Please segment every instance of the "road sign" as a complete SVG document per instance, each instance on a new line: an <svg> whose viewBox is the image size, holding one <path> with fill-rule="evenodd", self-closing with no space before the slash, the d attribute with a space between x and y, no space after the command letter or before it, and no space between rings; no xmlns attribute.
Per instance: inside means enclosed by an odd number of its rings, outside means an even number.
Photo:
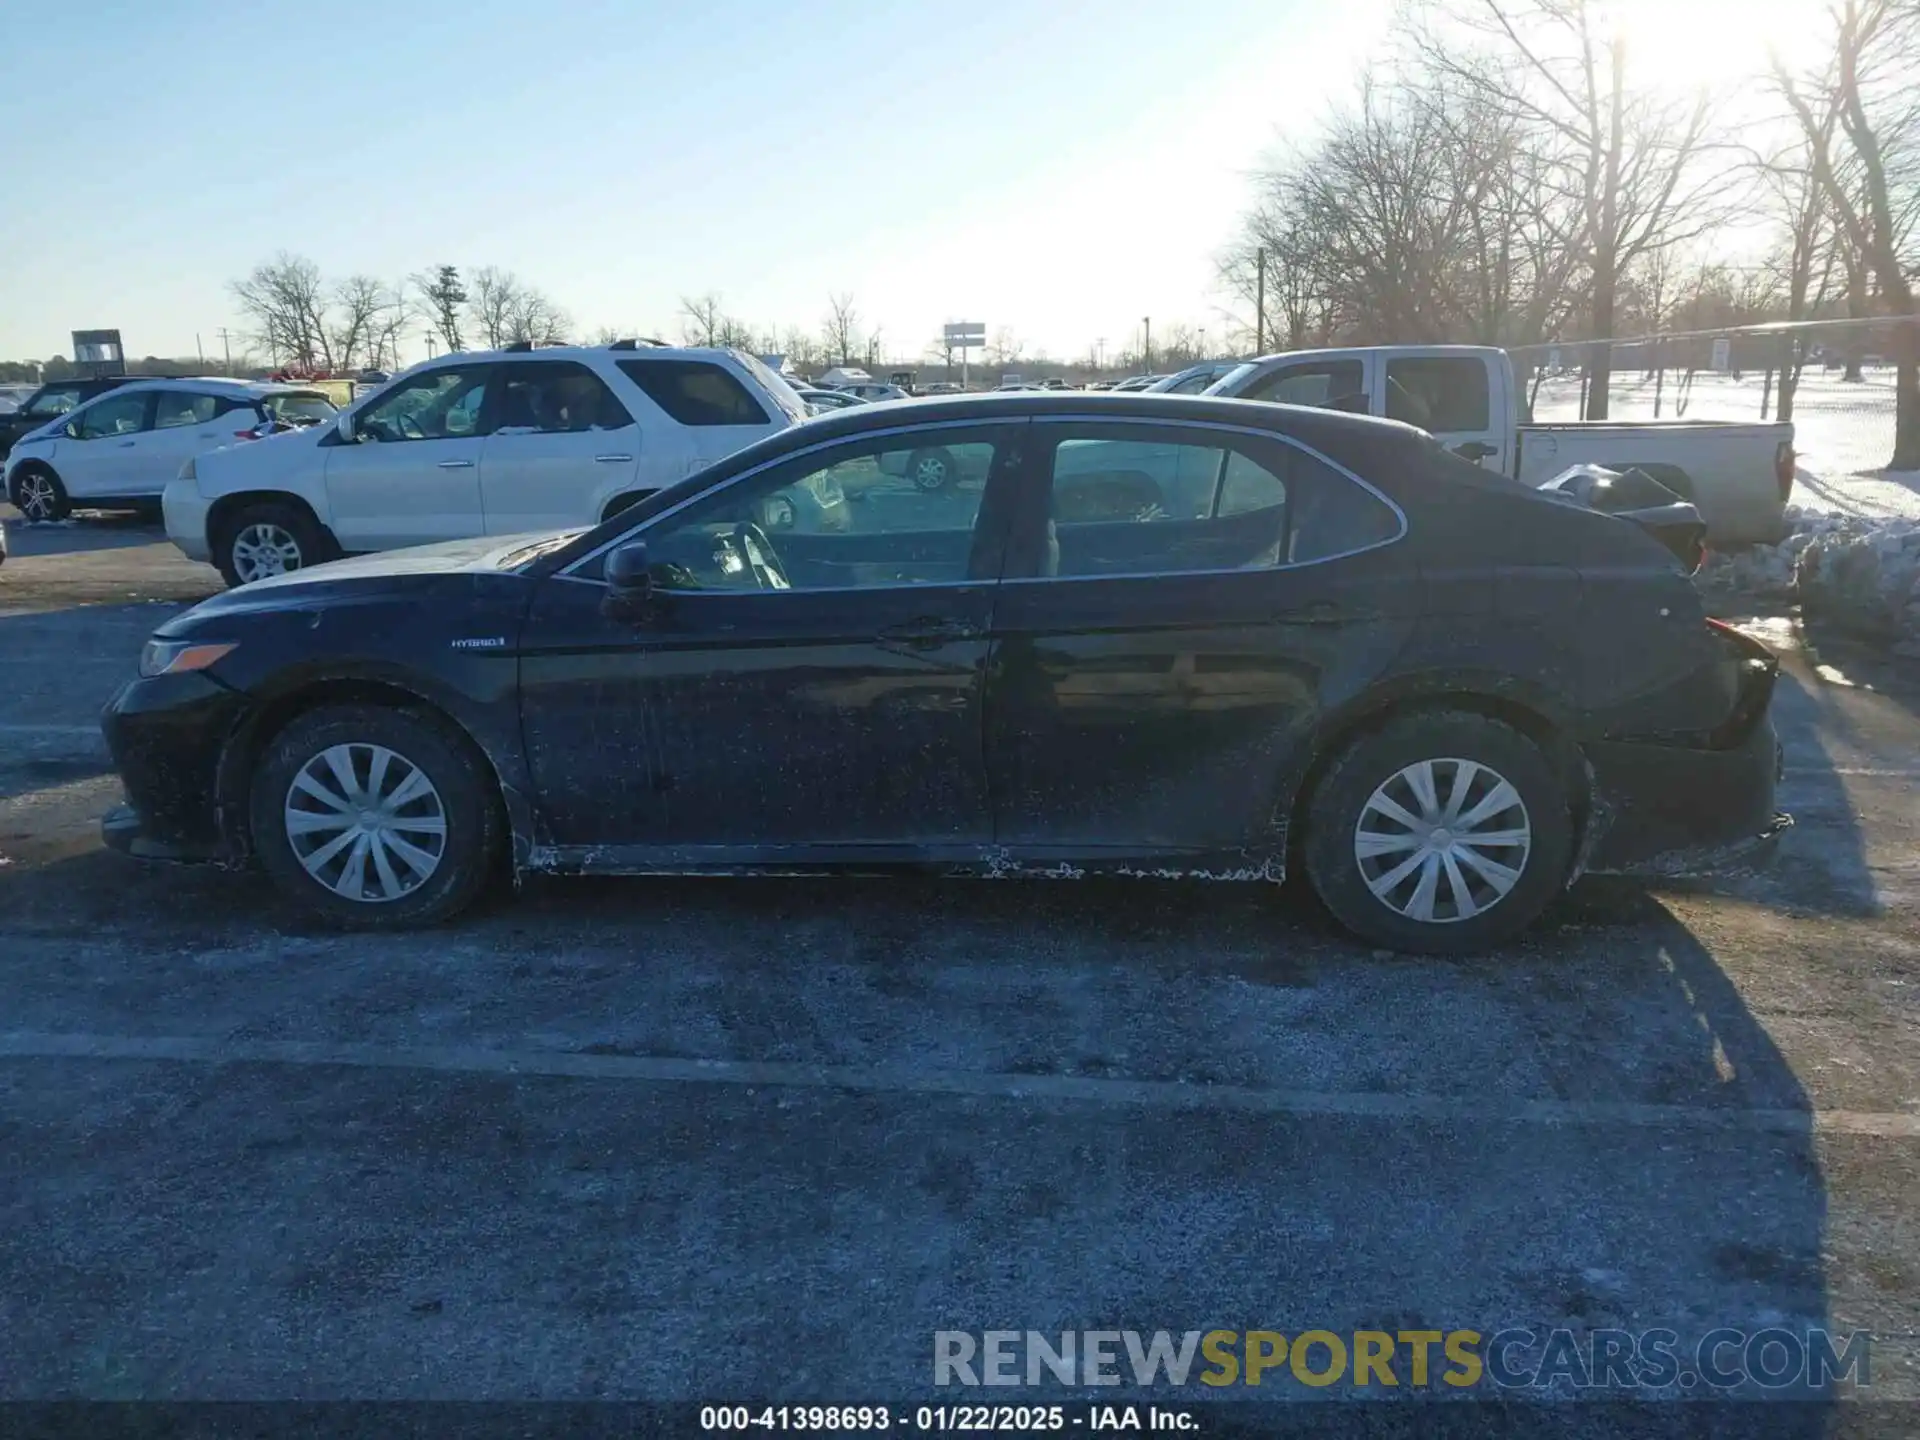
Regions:
<svg viewBox="0 0 1920 1440"><path fill-rule="evenodd" d="M91 376L110 376L126 374L124 351L120 331L114 330L78 330L71 333L75 365Z"/></svg>
<svg viewBox="0 0 1920 1440"><path fill-rule="evenodd" d="M1712 345L1711 368L1717 372L1727 372L1731 370L1731 340L1727 337L1715 338Z"/></svg>
<svg viewBox="0 0 1920 1440"><path fill-rule="evenodd" d="M985 346L985 328L983 322L956 322L946 324L944 328L944 340L946 345L953 348L980 347Z"/></svg>

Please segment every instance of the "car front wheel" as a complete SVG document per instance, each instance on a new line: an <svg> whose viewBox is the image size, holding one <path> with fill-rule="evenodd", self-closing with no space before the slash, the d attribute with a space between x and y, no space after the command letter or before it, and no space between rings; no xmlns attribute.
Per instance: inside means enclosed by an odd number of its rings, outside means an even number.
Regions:
<svg viewBox="0 0 1920 1440"><path fill-rule="evenodd" d="M232 517L223 525L214 560L230 588L300 569L335 557L329 537L303 509L289 504L269 503L250 506Z"/></svg>
<svg viewBox="0 0 1920 1440"><path fill-rule="evenodd" d="M15 470L10 488L12 502L28 522L49 522L64 519L70 512L69 498L59 477L48 467L35 463L24 463Z"/></svg>
<svg viewBox="0 0 1920 1440"><path fill-rule="evenodd" d="M326 707L299 716L270 743L256 766L249 805L254 848L275 885L302 907L331 922L357 928L401 928L444 920L465 908L478 896L501 848L503 827L483 759L429 716L380 705Z"/></svg>
<svg viewBox="0 0 1920 1440"><path fill-rule="evenodd" d="M1491 717L1465 712L1421 712L1398 718L1353 742L1328 768L1310 800L1306 846L1307 873L1324 904L1346 927L1365 939L1402 951L1457 954L1478 951L1510 939L1534 920L1565 884L1575 831L1564 786L1541 750L1519 730Z"/></svg>

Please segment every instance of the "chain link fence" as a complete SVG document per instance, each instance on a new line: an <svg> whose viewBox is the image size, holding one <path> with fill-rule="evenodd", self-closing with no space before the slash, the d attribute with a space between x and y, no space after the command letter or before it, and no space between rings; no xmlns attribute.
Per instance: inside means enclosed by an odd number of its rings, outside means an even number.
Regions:
<svg viewBox="0 0 1920 1440"><path fill-rule="evenodd" d="M1608 418L1739 421L1792 419L1802 473L1813 477L1857 475L1886 468L1893 453L1895 434L1895 352L1900 322L1880 319L1761 325L1658 335L1609 342ZM1517 374L1536 421L1578 420L1586 411L1596 341L1517 348L1513 353Z"/></svg>

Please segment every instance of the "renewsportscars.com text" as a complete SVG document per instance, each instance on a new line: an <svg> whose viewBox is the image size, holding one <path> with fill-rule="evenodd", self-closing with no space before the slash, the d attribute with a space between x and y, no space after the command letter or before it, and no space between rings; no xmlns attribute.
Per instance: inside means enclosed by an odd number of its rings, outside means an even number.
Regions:
<svg viewBox="0 0 1920 1440"><path fill-rule="evenodd" d="M934 1383L940 1386L1205 1386L1217 1388L1287 1385L1392 1389L1615 1389L1625 1391L1736 1387L1829 1389L1843 1382L1869 1386L1871 1335L1858 1330L1839 1337L1819 1328L1716 1329L1686 1340L1672 1329L1576 1331L1535 1327L1497 1330L1303 1331L1292 1334L1265 1330L1040 1332L1004 1330L935 1332Z"/></svg>

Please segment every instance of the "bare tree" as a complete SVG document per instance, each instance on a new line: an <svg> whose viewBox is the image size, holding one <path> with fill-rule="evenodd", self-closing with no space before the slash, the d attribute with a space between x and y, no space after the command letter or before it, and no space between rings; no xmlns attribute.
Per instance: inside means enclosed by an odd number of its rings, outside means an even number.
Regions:
<svg viewBox="0 0 1920 1440"><path fill-rule="evenodd" d="M457 268L450 264L441 264L429 271L414 275L411 282L420 295L431 332L436 335L450 354L465 349L460 320L463 309L470 299Z"/></svg>
<svg viewBox="0 0 1920 1440"><path fill-rule="evenodd" d="M996 368L1020 363L1024 353L1025 345L1010 326L1001 326L996 328L986 349L988 363Z"/></svg>
<svg viewBox="0 0 1920 1440"><path fill-rule="evenodd" d="M1423 9L1408 27L1419 57L1444 84L1484 95L1496 111L1523 120L1530 155L1560 190L1577 201L1578 225L1569 239L1590 273L1585 327L1596 340L1613 337L1622 282L1640 256L1697 238L1723 222L1739 170L1715 161L1714 108L1706 93L1685 99L1631 83L1626 33L1602 24L1602 0L1453 0L1444 13L1479 42L1463 46ZM1611 366L1607 345L1595 345L1591 363L1587 419L1606 419Z"/></svg>
<svg viewBox="0 0 1920 1440"><path fill-rule="evenodd" d="M515 320L523 302L521 281L511 273L490 266L474 271L469 301L469 314L487 348L498 349L514 340Z"/></svg>
<svg viewBox="0 0 1920 1440"><path fill-rule="evenodd" d="M318 266L309 259L282 251L272 261L257 266L245 279L231 283L231 290L241 311L254 328L251 337L266 348L275 363L289 363L308 369L331 369L335 360L327 313L327 295Z"/></svg>
<svg viewBox="0 0 1920 1440"><path fill-rule="evenodd" d="M710 346L722 343L718 337L730 324L724 312L720 295L712 292L696 297L681 296L680 309L682 318L681 331L683 340L689 345Z"/></svg>
<svg viewBox="0 0 1920 1440"><path fill-rule="evenodd" d="M509 343L559 344L568 341L573 319L564 309L538 289L527 285L519 285L515 302L509 314Z"/></svg>
<svg viewBox="0 0 1920 1440"><path fill-rule="evenodd" d="M1896 417L1892 470L1920 470L1920 338L1915 335L1913 224L1920 201L1920 105L1916 105L1910 77L1920 53L1920 10L1909 0L1840 0L1829 11L1835 27L1832 60L1818 74L1795 76L1777 55L1773 63L1775 79L1807 142L1807 162L1859 271L1870 273L1888 310L1897 320L1894 330ZM1858 168L1858 184L1848 182L1847 161Z"/></svg>
<svg viewBox="0 0 1920 1440"><path fill-rule="evenodd" d="M829 311L823 322L823 339L828 359L842 366L850 365L860 348L859 317L851 292L829 295Z"/></svg>
<svg viewBox="0 0 1920 1440"><path fill-rule="evenodd" d="M401 294L375 277L359 274L344 279L334 288L331 333L333 354L340 366L349 370L363 364L371 366L377 363L394 313L405 306Z"/></svg>

